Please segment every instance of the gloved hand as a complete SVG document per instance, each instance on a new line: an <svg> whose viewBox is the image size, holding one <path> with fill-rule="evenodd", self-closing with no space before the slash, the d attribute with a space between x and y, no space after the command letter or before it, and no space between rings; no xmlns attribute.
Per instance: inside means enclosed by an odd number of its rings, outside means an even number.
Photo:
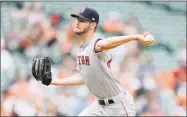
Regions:
<svg viewBox="0 0 187 117"><path fill-rule="evenodd" d="M48 86L51 82L52 80L51 66L52 62L53 62L51 58L47 57L39 57L41 58L37 58L33 60L32 69L32 74L37 81L41 81L43 84Z"/></svg>

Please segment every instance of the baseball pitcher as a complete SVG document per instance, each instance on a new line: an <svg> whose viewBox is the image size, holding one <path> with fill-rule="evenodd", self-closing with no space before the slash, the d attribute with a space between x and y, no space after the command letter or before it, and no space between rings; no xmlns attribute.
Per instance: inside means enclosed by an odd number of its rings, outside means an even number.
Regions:
<svg viewBox="0 0 187 117"><path fill-rule="evenodd" d="M51 70L51 64L52 60L48 57L44 57L38 58L33 61L32 69L32 73L35 78L40 81L45 85L65 86L66 85L86 85L91 93L96 97L95 101L81 112L78 116L135 116L136 114L135 110L135 106L133 98L130 94L123 89L118 79L111 69L110 63L112 60L107 51L108 50L129 42L132 41L137 41L144 45L148 45L148 46L152 45L154 41L154 37L148 33L143 35L120 36L112 37L105 39L96 37L95 34L99 20L99 15L97 11L92 8L85 7L80 13L76 14L71 14L72 17L77 19L76 20L74 29L74 33L78 36L82 43L79 54L77 56L77 68L78 72L74 75L66 78L53 80Z"/></svg>

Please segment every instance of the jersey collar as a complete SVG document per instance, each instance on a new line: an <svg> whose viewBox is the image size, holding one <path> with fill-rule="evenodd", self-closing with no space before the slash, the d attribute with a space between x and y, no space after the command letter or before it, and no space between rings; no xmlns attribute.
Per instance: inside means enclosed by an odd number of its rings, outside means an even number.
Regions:
<svg viewBox="0 0 187 117"><path fill-rule="evenodd" d="M90 44L92 40L91 39L87 41L80 46L82 48L84 48Z"/></svg>
<svg viewBox="0 0 187 117"><path fill-rule="evenodd" d="M95 37L91 39L90 39L81 45L80 48L84 48L83 49L91 43L95 38Z"/></svg>

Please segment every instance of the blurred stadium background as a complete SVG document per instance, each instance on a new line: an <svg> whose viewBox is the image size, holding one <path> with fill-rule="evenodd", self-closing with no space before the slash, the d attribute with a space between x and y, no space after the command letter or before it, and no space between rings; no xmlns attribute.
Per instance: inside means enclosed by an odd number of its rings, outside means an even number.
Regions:
<svg viewBox="0 0 187 117"><path fill-rule="evenodd" d="M76 70L76 64L75 60L77 51L80 43L72 32L73 19L70 17L70 13L76 12L86 6L96 8L100 15L100 21L97 34L103 37L121 35L140 34L147 31L153 34L156 39L155 44L151 47L146 47L141 45L136 42L131 42L109 51L113 57L112 68L119 78L124 88L133 95L136 104L137 116L150 115L154 116L168 115L172 116L177 115L182 116L186 115L186 2L1 2L1 116L9 115L10 116L21 116L25 115L36 116L44 115L49 116L61 116L76 115L93 101L94 97L85 86L45 86L40 83L35 81L31 74L31 65L33 58L43 56L50 56L55 62L52 69L54 78L63 78L72 75Z"/></svg>

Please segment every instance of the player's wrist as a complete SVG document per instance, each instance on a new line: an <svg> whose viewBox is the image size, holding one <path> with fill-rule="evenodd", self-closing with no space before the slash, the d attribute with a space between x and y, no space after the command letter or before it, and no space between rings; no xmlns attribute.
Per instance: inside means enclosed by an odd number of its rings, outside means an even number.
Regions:
<svg viewBox="0 0 187 117"><path fill-rule="evenodd" d="M134 35L133 39L134 37L134 40L139 41L141 41L142 38L144 38L143 35Z"/></svg>
<svg viewBox="0 0 187 117"><path fill-rule="evenodd" d="M57 85L56 79L55 81L53 78L50 84L53 85Z"/></svg>

